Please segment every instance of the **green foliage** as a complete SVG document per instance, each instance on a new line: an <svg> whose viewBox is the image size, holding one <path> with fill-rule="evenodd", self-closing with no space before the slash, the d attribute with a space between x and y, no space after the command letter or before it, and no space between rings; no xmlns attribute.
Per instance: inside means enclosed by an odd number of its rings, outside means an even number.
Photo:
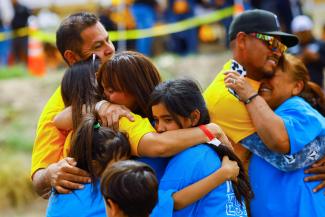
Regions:
<svg viewBox="0 0 325 217"><path fill-rule="evenodd" d="M0 67L0 80L15 78L20 77L28 77L29 75L27 70L26 67L25 67L21 65L14 65L16 66L6 67Z"/></svg>
<svg viewBox="0 0 325 217"><path fill-rule="evenodd" d="M10 207L20 207L26 204L31 200L36 198L36 195L32 187L32 184L29 177L30 165L29 155L21 153L14 153L8 150L0 149L0 210Z"/></svg>

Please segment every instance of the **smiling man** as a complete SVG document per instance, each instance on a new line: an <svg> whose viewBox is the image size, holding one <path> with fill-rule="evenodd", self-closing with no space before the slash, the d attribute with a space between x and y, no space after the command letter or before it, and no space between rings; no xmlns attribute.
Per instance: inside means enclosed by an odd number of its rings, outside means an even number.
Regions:
<svg viewBox="0 0 325 217"><path fill-rule="evenodd" d="M246 76L248 81L254 88L257 91L259 87L259 81L265 77L270 77L273 75L279 60L286 48L298 44L298 38L294 35L282 32L280 30L279 22L275 14L262 10L251 10L243 13L236 17L231 24L229 33L230 45L233 55L233 60L228 61L224 66L222 70L206 90L204 95L211 118L212 122L219 124L233 143L237 144L244 138L254 133L255 129L249 117L244 104L231 94L229 90L225 87L224 80L225 76L223 72L230 71L235 64L241 70L247 72ZM249 152L239 145L235 145L236 153L244 162L247 158Z"/></svg>
<svg viewBox="0 0 325 217"><path fill-rule="evenodd" d="M43 110L38 123L32 156L32 161L31 176L35 189L40 196L47 197L52 186L59 186L56 188L64 192L68 192L67 188L74 189L82 188L82 184L77 184L74 182L83 183L89 182L88 174L84 171L75 167L75 161L70 158L66 158L62 159L63 155L63 145L66 139L66 135L57 129L54 125L52 121L55 116L64 109L64 105L61 94L61 89L59 86L55 92L48 101ZM57 47L66 63L70 66L77 62L90 58L94 53L100 58L102 62L111 58L115 54L115 49L108 36L108 33L95 15L90 13L83 12L73 14L64 19L61 23L56 33L56 39Z"/></svg>
<svg viewBox="0 0 325 217"><path fill-rule="evenodd" d="M231 47L233 54L233 59L226 63L221 71L207 89L204 94L212 122L219 124L223 130L234 144L235 153L239 156L244 163L248 161L251 153L246 149L242 147L241 142L245 144L244 140L250 137L256 130L246 108L257 100L258 96L257 92L259 88L261 79L273 77L278 64L287 48L296 45L298 41L297 37L280 31L277 18L273 13L261 10L247 11L236 17L230 27L229 35L231 42ZM259 167L255 176L252 176L252 169L259 166L253 158L249 165L249 169L252 186L256 198L261 198L260 195L268 196L275 192L268 183L262 190L261 185L256 185L257 181L256 177L263 181L266 174L274 178L273 174L264 168ZM236 98L237 92L227 89L224 83L238 84L242 78L225 78L225 72L234 70L247 77L244 79L251 85L254 90L247 98ZM275 212L285 212L285 210L281 205L276 207L253 198L251 205L252 216L289 216L289 214L274 215ZM317 173L312 176L307 177L308 181L320 180L321 184L314 188L313 191L317 191L325 186L324 177L325 166L319 163L316 171L316 166L306 170L310 173ZM303 202L296 209L304 209ZM307 216L316 216L311 213ZM301 182L305 178L302 175ZM313 194L311 189L308 193ZM291 185L298 185L298 182ZM267 161L263 155L263 160ZM262 172L266 173L261 176ZM269 151L266 155L270 155ZM320 161L324 162L324 158ZM265 184L265 181L260 183ZM260 211L261 213L255 214ZM323 203L323 201L318 202Z"/></svg>

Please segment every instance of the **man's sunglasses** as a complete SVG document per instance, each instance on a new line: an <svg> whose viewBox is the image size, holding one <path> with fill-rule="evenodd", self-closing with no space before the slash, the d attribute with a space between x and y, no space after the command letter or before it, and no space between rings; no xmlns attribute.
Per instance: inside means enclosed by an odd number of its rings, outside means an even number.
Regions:
<svg viewBox="0 0 325 217"><path fill-rule="evenodd" d="M266 44L272 51L276 51L277 50L282 53L283 53L287 50L287 46L285 45L279 40L273 36L266 35L259 33L250 33L250 35L266 43Z"/></svg>

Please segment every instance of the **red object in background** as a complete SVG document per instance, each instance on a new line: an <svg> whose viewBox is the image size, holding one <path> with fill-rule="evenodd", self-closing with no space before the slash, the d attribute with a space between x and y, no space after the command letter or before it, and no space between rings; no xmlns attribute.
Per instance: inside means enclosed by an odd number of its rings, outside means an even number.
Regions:
<svg viewBox="0 0 325 217"><path fill-rule="evenodd" d="M46 68L45 61L45 57L42 43L38 40L32 37L30 37L28 45L28 69L31 74L35 76L41 76L45 75Z"/></svg>

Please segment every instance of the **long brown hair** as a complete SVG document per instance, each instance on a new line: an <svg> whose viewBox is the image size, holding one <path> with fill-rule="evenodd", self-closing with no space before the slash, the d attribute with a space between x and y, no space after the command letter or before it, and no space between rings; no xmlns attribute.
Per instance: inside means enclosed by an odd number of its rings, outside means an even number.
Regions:
<svg viewBox="0 0 325 217"><path fill-rule="evenodd" d="M76 131L73 135L71 143L71 147L69 156L74 158L77 162L77 167L82 169L88 172L93 182L98 178L109 162L113 160L119 160L124 157L129 159L130 155L130 145L128 140L124 134L115 131L109 128L99 126L99 125L94 114L87 114L84 118L82 122ZM99 168L94 168L94 162L96 162Z"/></svg>
<svg viewBox="0 0 325 217"><path fill-rule="evenodd" d="M126 51L115 55L112 59L104 63L98 72L97 77L99 88L102 93L105 91L103 86L111 88L116 91L121 91L126 92L134 96L137 104L136 108L133 112L137 113L146 117L148 116L147 111L147 102L149 97L151 93L154 89L161 81L161 77L157 69L151 61L145 56L137 52L130 51Z"/></svg>
<svg viewBox="0 0 325 217"><path fill-rule="evenodd" d="M98 91L96 78L95 73L98 68L99 62L95 61L95 62L88 60L86 61L78 62L67 69L62 80L61 85L61 93L63 101L66 107L71 106L72 114L73 130L76 130L81 121L82 117L83 108L86 113L92 113L95 103L100 100L100 95Z"/></svg>

